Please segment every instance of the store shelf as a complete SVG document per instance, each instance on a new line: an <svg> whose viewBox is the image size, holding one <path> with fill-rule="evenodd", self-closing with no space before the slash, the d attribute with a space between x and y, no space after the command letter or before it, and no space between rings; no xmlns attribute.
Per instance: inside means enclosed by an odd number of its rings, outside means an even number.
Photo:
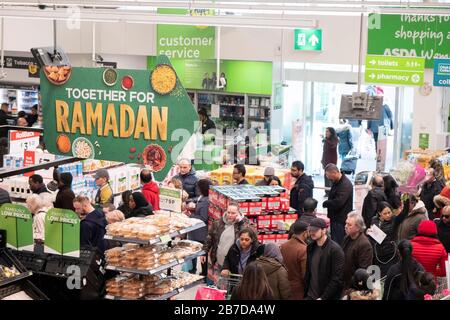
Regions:
<svg viewBox="0 0 450 320"><path fill-rule="evenodd" d="M29 277L32 276L33 273L31 271L27 271L22 273L17 276L9 278L7 278L4 280L0 281L0 287L3 287L9 285L14 284L14 283Z"/></svg>
<svg viewBox="0 0 450 320"><path fill-rule="evenodd" d="M219 103L220 106L224 106L239 107L245 107L245 105L243 104L233 104L223 103Z"/></svg>
<svg viewBox="0 0 450 320"><path fill-rule="evenodd" d="M70 158L66 158L48 162L46 162L36 165L29 166L24 168L10 170L0 171L0 179L9 177L23 174L32 171L36 171L44 169L49 169L64 164L76 162L81 160L83 159L72 157L68 157Z"/></svg>
<svg viewBox="0 0 450 320"><path fill-rule="evenodd" d="M135 300L166 300L171 298L179 294L200 284L204 283L204 279L200 279L200 280L194 282L183 287L179 288L176 289L171 292L158 296L145 296L141 298ZM105 295L104 299L111 300L131 300L122 297L118 297L110 295Z"/></svg>
<svg viewBox="0 0 450 320"><path fill-rule="evenodd" d="M268 118L258 117L249 116L248 118L249 120L265 122L269 121L269 119Z"/></svg>
<svg viewBox="0 0 450 320"><path fill-rule="evenodd" d="M199 229L206 226L203 222L193 226L173 232L153 239L147 240L143 240L135 238L131 238L119 237L107 235L104 236L104 239L117 241L119 242L128 243L132 243L144 245L150 245L160 243L168 242L167 237L173 238L180 235Z"/></svg>
<svg viewBox="0 0 450 320"><path fill-rule="evenodd" d="M173 267L184 263L185 261L189 261L193 259L197 258L205 254L205 252L204 251L200 251L196 253L188 256L182 259L178 259L154 269L146 270L127 268L119 267L108 265L107 264L106 269L121 272L126 272L135 274L148 275L154 275Z"/></svg>
<svg viewBox="0 0 450 320"><path fill-rule="evenodd" d="M272 107L262 106L254 106L250 105L249 108L256 109L266 109L270 110L271 108Z"/></svg>

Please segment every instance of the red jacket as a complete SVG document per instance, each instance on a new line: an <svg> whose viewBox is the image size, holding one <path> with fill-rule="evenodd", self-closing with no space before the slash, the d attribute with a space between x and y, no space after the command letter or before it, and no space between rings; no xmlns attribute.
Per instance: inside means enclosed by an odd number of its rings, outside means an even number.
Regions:
<svg viewBox="0 0 450 320"><path fill-rule="evenodd" d="M419 235L414 237L411 242L413 249L412 256L424 267L425 271L429 272L435 275L435 277L444 277L446 274L445 267L445 263L448 257L445 249L441 242L438 239ZM439 265L439 269L437 268Z"/></svg>
<svg viewBox="0 0 450 320"><path fill-rule="evenodd" d="M159 194L159 188L156 182L152 181L150 183L144 184L142 188L142 192L147 200L152 206L154 211L156 210L160 210L159 201L160 203Z"/></svg>

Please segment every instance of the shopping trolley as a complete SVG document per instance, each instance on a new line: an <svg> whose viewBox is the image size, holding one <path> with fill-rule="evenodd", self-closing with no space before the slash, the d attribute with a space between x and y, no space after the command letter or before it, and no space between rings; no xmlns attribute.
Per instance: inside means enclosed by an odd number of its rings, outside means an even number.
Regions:
<svg viewBox="0 0 450 320"><path fill-rule="evenodd" d="M226 300L230 300L232 294L235 288L240 282L242 278L242 275L236 274L231 274L231 273L227 276L219 276L219 278L217 284L217 288L221 290L226 290Z"/></svg>

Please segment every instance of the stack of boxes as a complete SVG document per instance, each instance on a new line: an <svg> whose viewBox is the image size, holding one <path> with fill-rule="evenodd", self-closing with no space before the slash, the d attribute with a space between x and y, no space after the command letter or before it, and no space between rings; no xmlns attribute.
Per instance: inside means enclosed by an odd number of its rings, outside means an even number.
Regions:
<svg viewBox="0 0 450 320"><path fill-rule="evenodd" d="M258 237L261 242L277 242L278 244L287 241L287 233L291 224L297 220L298 216L293 209L289 207L289 199L287 198L286 189L276 186L264 186L243 185L239 186L215 186L210 189L209 199L210 201L209 212L210 222L221 218L230 203L238 203L241 213L251 220L257 227L258 233Z"/></svg>

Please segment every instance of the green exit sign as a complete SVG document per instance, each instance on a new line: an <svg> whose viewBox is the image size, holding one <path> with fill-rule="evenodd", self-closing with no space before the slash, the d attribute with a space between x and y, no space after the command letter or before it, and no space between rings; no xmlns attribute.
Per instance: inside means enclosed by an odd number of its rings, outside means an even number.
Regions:
<svg viewBox="0 0 450 320"><path fill-rule="evenodd" d="M301 50L318 51L322 51L322 29L295 29L294 34L294 50Z"/></svg>

